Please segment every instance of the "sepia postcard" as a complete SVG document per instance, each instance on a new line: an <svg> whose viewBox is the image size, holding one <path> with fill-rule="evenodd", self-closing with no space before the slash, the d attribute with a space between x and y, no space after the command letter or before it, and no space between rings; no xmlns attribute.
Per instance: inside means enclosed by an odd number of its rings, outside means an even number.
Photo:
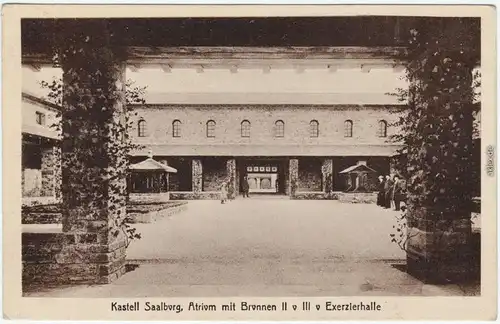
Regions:
<svg viewBox="0 0 500 324"><path fill-rule="evenodd" d="M8 5L3 6L3 229L4 319L48 320L495 320L497 315L496 121L496 8L477 5L448 6L342 5Z"/></svg>

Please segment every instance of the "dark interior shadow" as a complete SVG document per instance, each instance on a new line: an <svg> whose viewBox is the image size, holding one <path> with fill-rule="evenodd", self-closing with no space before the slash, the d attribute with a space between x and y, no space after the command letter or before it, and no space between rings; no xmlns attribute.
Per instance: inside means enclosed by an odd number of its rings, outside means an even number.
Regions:
<svg viewBox="0 0 500 324"><path fill-rule="evenodd" d="M125 273L131 272L138 268L141 265L137 264L134 264L129 263L125 264Z"/></svg>

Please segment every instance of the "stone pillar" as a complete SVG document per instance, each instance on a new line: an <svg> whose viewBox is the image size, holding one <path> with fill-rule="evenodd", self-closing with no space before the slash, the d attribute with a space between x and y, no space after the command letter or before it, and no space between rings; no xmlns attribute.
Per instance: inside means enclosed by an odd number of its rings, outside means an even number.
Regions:
<svg viewBox="0 0 500 324"><path fill-rule="evenodd" d="M321 167L322 175L322 190L325 194L326 195L330 195L333 190L333 160L330 158L326 158L323 160L322 169Z"/></svg>
<svg viewBox="0 0 500 324"><path fill-rule="evenodd" d="M236 179L235 181L236 185L235 190L236 188L235 195L237 197L239 195L241 186L240 183L241 179L240 178L241 176L239 164L240 163L236 162L237 166L236 167Z"/></svg>
<svg viewBox="0 0 500 324"><path fill-rule="evenodd" d="M53 150L55 158L54 168L55 192L55 196L56 200L60 202L62 193L62 160L61 143L57 143Z"/></svg>
<svg viewBox="0 0 500 324"><path fill-rule="evenodd" d="M439 220L441 212L436 209L426 208L423 207L419 208L410 204L408 221L407 264L408 272L413 275L429 283L443 283L460 281L468 277L470 269L470 261L473 254L470 250L471 234L471 230L470 217L457 217L457 219Z"/></svg>
<svg viewBox="0 0 500 324"><path fill-rule="evenodd" d="M235 198L237 194L236 179L236 161L234 158L230 158L232 159L227 160L226 165L227 171L228 191L228 197L229 199L233 199Z"/></svg>
<svg viewBox="0 0 500 324"><path fill-rule="evenodd" d="M48 197L54 197L56 190L56 172L57 162L56 151L55 147L50 147L46 148L41 148L41 173L42 183L41 192L41 196Z"/></svg>
<svg viewBox="0 0 500 324"><path fill-rule="evenodd" d="M298 187L299 169L299 163L298 159L290 159L289 164L289 194L292 199L294 197Z"/></svg>
<svg viewBox="0 0 500 324"><path fill-rule="evenodd" d="M288 163L283 163L283 171L282 173L284 177L284 181L282 182L284 187L284 188L283 192L287 195L289 195L290 191L289 171L289 162L290 161L287 161Z"/></svg>
<svg viewBox="0 0 500 324"><path fill-rule="evenodd" d="M202 163L200 159L193 159L192 162L192 188L193 192L202 192L203 188L202 189L203 181L203 172Z"/></svg>
<svg viewBox="0 0 500 324"><path fill-rule="evenodd" d="M420 26L418 33L414 33L415 43L427 45L410 47L412 60L408 65L412 76L410 87L412 94L410 104L415 107L406 121L408 132L404 135L411 140L407 156L408 183L407 242L407 268L409 273L429 283L455 283L467 279L471 273L473 256L474 251L471 243L471 217L473 173L471 169L472 131L472 108L473 101L472 70L475 60L480 59L476 44L470 43L470 38L461 36L471 34L469 21L455 20L451 23L437 21L430 25Z"/></svg>
<svg viewBox="0 0 500 324"><path fill-rule="evenodd" d="M89 20L85 21L60 21L59 57L63 75L62 144L61 150L62 160L62 218L64 239L62 243L62 248L55 259L59 268L64 270L58 282L107 283L117 278L125 272L125 255L128 238L125 232L124 223L126 216L126 161L127 157L123 148L123 134L119 130L124 123L125 87L125 65L120 51L112 45L112 36L104 20Z"/></svg>
<svg viewBox="0 0 500 324"><path fill-rule="evenodd" d="M27 191L25 187L25 169L24 165L22 166L21 179L22 197L28 196L27 195Z"/></svg>

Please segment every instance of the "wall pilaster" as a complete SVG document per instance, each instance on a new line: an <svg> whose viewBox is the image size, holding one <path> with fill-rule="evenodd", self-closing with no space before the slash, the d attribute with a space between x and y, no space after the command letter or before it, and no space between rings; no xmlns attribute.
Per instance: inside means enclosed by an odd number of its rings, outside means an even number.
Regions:
<svg viewBox="0 0 500 324"><path fill-rule="evenodd" d="M200 192L204 189L202 187L203 185L203 172L202 161L199 159L193 159L192 162L192 186L193 192Z"/></svg>
<svg viewBox="0 0 500 324"><path fill-rule="evenodd" d="M326 158L323 160L321 172L322 170L322 190L326 195L330 194L333 190L333 160L330 158Z"/></svg>
<svg viewBox="0 0 500 324"><path fill-rule="evenodd" d="M41 195L45 197L54 197L56 193L56 181L57 173L56 169L58 166L56 147L45 147L41 149L41 176L42 180Z"/></svg>
<svg viewBox="0 0 500 324"><path fill-rule="evenodd" d="M297 192L299 175L299 163L298 159L290 159L289 162L289 194L292 199L294 197L296 192Z"/></svg>
<svg viewBox="0 0 500 324"><path fill-rule="evenodd" d="M237 193L236 169L236 161L234 158L230 158L232 159L227 160L226 165L227 170L228 196L229 199L233 199L236 197Z"/></svg>

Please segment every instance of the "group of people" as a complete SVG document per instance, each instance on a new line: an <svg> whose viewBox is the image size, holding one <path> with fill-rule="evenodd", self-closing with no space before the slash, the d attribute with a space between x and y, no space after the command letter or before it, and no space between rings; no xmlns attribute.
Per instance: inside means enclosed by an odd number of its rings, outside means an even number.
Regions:
<svg viewBox="0 0 500 324"><path fill-rule="evenodd" d="M220 188L221 204L223 204L229 201L228 192L228 184L230 184L226 181L223 181ZM249 197L249 191L250 187L248 182L248 178L249 177L245 176L242 184L242 188L243 198L247 197L248 199Z"/></svg>
<svg viewBox="0 0 500 324"><path fill-rule="evenodd" d="M377 205L387 209L394 208L394 210L399 211L401 208L401 202L405 202L405 191L402 182L397 175L391 176L390 175L382 176L382 175L378 177L379 181L378 186Z"/></svg>

